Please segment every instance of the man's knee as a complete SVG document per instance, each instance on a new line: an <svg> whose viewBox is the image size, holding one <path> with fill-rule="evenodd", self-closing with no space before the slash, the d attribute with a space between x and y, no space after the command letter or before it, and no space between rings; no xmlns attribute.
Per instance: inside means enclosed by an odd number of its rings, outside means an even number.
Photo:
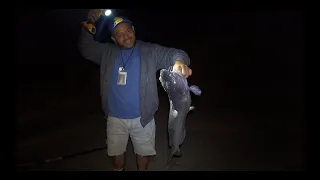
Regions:
<svg viewBox="0 0 320 180"><path fill-rule="evenodd" d="M109 118L107 124L107 152L108 156L118 156L123 154L126 150L127 145L129 136L129 132L128 132L127 128L124 123L122 123L119 119L113 118Z"/></svg>
<svg viewBox="0 0 320 180"><path fill-rule="evenodd" d="M151 156L156 155L155 144L155 132L156 128L155 125L154 120L153 120L143 128L140 129L133 134L131 134L132 144L133 142L134 150L135 154L143 156Z"/></svg>
<svg viewBox="0 0 320 180"><path fill-rule="evenodd" d="M154 146L149 144L147 145L137 145L134 147L134 151L136 155L144 157L147 156L152 156L156 155L156 151Z"/></svg>
<svg viewBox="0 0 320 180"><path fill-rule="evenodd" d="M126 152L127 145L128 141L128 134L127 136L123 135L119 135L113 134L107 137L107 148L108 156L117 156L121 155L125 152Z"/></svg>

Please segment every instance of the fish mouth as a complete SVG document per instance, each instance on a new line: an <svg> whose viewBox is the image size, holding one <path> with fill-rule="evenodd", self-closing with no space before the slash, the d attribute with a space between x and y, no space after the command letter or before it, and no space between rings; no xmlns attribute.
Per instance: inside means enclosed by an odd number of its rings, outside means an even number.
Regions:
<svg viewBox="0 0 320 180"><path fill-rule="evenodd" d="M164 70L160 72L160 76L159 79L162 85L166 91L167 91L173 88L174 87L173 85L175 84L175 80L174 77L173 77L171 72L166 70Z"/></svg>
<svg viewBox="0 0 320 180"><path fill-rule="evenodd" d="M168 94L173 96L180 95L184 94L184 92L188 91L187 84L187 82L182 75L177 72L171 71L164 69L163 68L160 72L160 76L159 79L163 87Z"/></svg>
<svg viewBox="0 0 320 180"><path fill-rule="evenodd" d="M175 82L175 79L172 72L164 69L160 71L160 77L163 82Z"/></svg>

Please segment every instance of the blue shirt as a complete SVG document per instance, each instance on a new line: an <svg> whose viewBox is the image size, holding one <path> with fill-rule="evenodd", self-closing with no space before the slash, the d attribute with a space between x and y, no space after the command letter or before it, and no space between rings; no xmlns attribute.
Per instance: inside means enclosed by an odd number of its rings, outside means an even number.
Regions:
<svg viewBox="0 0 320 180"><path fill-rule="evenodd" d="M127 50L121 50L119 55L115 62L112 70L112 74L110 88L108 96L108 101L109 115L115 117L125 119L131 119L135 118L140 117L140 101L139 97L140 77L140 56L138 48L134 48ZM117 83L118 77L119 67L124 67L124 71L127 72L127 76L126 85L118 85Z"/></svg>

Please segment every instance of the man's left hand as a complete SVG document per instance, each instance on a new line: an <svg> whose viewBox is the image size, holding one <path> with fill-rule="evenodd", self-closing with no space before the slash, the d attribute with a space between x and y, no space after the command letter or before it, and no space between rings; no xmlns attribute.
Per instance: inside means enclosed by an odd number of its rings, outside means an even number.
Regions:
<svg viewBox="0 0 320 180"><path fill-rule="evenodd" d="M192 71L187 65L186 66L182 60L177 60L173 67L173 71L180 72L187 78L192 75Z"/></svg>

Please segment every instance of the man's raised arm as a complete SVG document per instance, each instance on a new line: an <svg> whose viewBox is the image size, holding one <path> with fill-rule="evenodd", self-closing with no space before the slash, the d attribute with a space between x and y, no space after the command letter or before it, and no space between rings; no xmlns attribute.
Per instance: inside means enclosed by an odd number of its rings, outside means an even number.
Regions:
<svg viewBox="0 0 320 180"><path fill-rule="evenodd" d="M107 43L101 43L97 41L95 41L93 37L93 33L92 29L95 30L95 28L93 25L99 18L101 13L99 9L97 10L91 10L88 14L88 20L82 23L81 31L78 43L78 48L82 56L87 59L99 65L100 65L101 60L103 52L107 53L112 48L113 44Z"/></svg>

